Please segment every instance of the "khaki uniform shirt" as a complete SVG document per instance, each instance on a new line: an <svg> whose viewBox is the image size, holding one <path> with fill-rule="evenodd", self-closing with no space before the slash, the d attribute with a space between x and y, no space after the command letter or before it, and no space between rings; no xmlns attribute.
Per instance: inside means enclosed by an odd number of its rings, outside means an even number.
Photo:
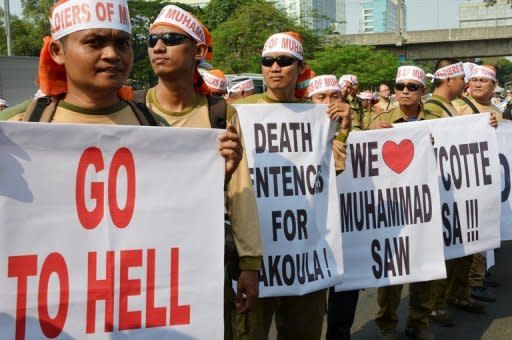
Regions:
<svg viewBox="0 0 512 340"><path fill-rule="evenodd" d="M401 110L400 106L399 106L392 109L382 113L375 117L375 118L371 123L371 127L374 128L377 122L385 122L390 124L403 123L410 121L408 116ZM420 105L420 110L416 119L417 120L425 120L425 114Z"/></svg>
<svg viewBox="0 0 512 340"><path fill-rule="evenodd" d="M446 117L454 116L459 115L457 111L450 102L447 101L443 98L437 95L433 94L431 99L427 100L424 106L423 110L425 113L425 119L432 119ZM443 108L436 104L429 101L431 100L435 100L441 103L448 111L447 113Z"/></svg>
<svg viewBox="0 0 512 340"><path fill-rule="evenodd" d="M474 106L478 109L479 113L487 112L491 112L496 114L498 121L503 119L501 111L493 104L490 102L487 104L482 104L472 97L468 96L469 97L465 97L472 102ZM466 115L475 113L471 107L462 99L457 99L452 102L453 106L457 109L459 115Z"/></svg>
<svg viewBox="0 0 512 340"><path fill-rule="evenodd" d="M126 102L121 101L111 107L99 110L95 109L86 109L68 103L62 100L60 100L51 121L57 123L97 124L135 125L140 125L140 123L130 106ZM22 121L25 113L20 113L10 118L9 120L18 121Z"/></svg>
<svg viewBox="0 0 512 340"><path fill-rule="evenodd" d="M255 195L250 178L246 154L245 152L225 191L227 212L232 225L234 238L240 259L240 270L260 270L263 251L261 229ZM162 108L157 99L155 90L152 88L147 91L146 106L165 119L171 126L178 127L211 128L209 117L208 102L205 96L198 96L193 106L181 112L170 112ZM233 106L227 105L227 116L243 141L240 124L237 113Z"/></svg>

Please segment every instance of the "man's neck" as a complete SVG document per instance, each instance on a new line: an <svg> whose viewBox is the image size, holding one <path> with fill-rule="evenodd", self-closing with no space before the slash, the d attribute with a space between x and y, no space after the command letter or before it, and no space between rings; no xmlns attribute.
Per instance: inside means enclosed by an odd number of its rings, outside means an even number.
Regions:
<svg viewBox="0 0 512 340"><path fill-rule="evenodd" d="M93 109L91 110L106 108L110 107L118 103L120 99L116 93L105 94L101 92L97 93L87 93L79 90L68 85L68 90L63 100L69 103L85 109Z"/></svg>
<svg viewBox="0 0 512 340"><path fill-rule="evenodd" d="M171 112L181 112L194 105L196 99L196 95L192 81L188 82L185 81L167 80L160 77L158 83L155 87L155 92L159 105L164 109Z"/></svg>
<svg viewBox="0 0 512 340"><path fill-rule="evenodd" d="M268 88L266 92L266 95L271 99L280 102L295 102L299 100L295 97L294 91L296 90L294 88L290 89L272 89Z"/></svg>
<svg viewBox="0 0 512 340"><path fill-rule="evenodd" d="M445 101L450 102L455 99L456 99L456 97L452 96L448 87L440 86L433 91L433 94L438 96L445 100Z"/></svg>
<svg viewBox="0 0 512 340"><path fill-rule="evenodd" d="M487 106L493 103L491 101L492 97L486 98L478 98L471 96L476 102L482 105Z"/></svg>
<svg viewBox="0 0 512 340"><path fill-rule="evenodd" d="M400 105L400 107L401 111L408 117L417 117L420 111L420 109L419 104L414 104L412 105L406 105L408 106Z"/></svg>

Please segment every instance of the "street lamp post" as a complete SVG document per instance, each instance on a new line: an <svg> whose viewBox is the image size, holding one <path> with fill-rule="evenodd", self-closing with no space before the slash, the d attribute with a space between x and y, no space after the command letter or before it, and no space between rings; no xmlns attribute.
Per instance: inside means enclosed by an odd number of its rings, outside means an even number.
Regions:
<svg viewBox="0 0 512 340"><path fill-rule="evenodd" d="M4 0L5 18L6 31L7 45L7 55L10 56L12 55L11 40L10 21L10 17L9 0Z"/></svg>

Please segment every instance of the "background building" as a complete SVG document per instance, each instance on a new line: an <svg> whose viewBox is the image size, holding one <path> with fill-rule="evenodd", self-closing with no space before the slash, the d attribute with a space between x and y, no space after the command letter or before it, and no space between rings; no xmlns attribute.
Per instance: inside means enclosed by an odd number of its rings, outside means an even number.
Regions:
<svg viewBox="0 0 512 340"><path fill-rule="evenodd" d="M459 4L459 28L483 27L509 25L512 25L512 9L507 0L497 0L496 5L487 7L482 3Z"/></svg>
<svg viewBox="0 0 512 340"><path fill-rule="evenodd" d="M406 29L405 25L406 9L403 1L393 0L362 0L362 11L360 21L360 26L359 33L369 33L392 32L396 32L398 28L398 3L401 3L400 8L402 25L401 26L402 30Z"/></svg>
<svg viewBox="0 0 512 340"><path fill-rule="evenodd" d="M323 32L327 31L345 34L346 30L346 17L345 0L266 0L273 3L277 8L283 11L290 17L296 20L301 24L306 26L316 31ZM203 7L207 5L210 0L179 0L179 2L190 5L194 5Z"/></svg>
<svg viewBox="0 0 512 340"><path fill-rule="evenodd" d="M300 23L316 31L323 32L323 31L336 32L344 35L346 31L345 0L281 0L274 2L276 7L286 12L291 17L295 19Z"/></svg>

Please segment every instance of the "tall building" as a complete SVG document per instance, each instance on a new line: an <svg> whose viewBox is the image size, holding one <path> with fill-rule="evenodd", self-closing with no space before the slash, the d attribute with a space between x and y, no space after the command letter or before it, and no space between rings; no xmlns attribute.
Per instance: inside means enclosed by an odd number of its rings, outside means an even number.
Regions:
<svg viewBox="0 0 512 340"><path fill-rule="evenodd" d="M497 0L497 3L493 6L486 7L484 3L477 3L459 4L459 27L462 28L483 27L508 25L512 25L512 9L507 0Z"/></svg>
<svg viewBox="0 0 512 340"><path fill-rule="evenodd" d="M266 0L273 3L279 9L283 11L290 17L296 20L300 23L316 31L323 31L327 30L343 34L346 32L346 19L345 4L346 0ZM206 6L211 0L179 0L178 2L202 7Z"/></svg>
<svg viewBox="0 0 512 340"><path fill-rule="evenodd" d="M277 8L282 10L287 13L288 16L295 19L300 23L316 31L323 31L327 30L336 32L342 34L346 32L345 0L279 0L281 1L268 0L274 3Z"/></svg>
<svg viewBox="0 0 512 340"><path fill-rule="evenodd" d="M360 33L396 32L398 29L398 5L400 2L401 29L406 30L405 24L406 8L403 0L362 0L362 11L360 21Z"/></svg>

